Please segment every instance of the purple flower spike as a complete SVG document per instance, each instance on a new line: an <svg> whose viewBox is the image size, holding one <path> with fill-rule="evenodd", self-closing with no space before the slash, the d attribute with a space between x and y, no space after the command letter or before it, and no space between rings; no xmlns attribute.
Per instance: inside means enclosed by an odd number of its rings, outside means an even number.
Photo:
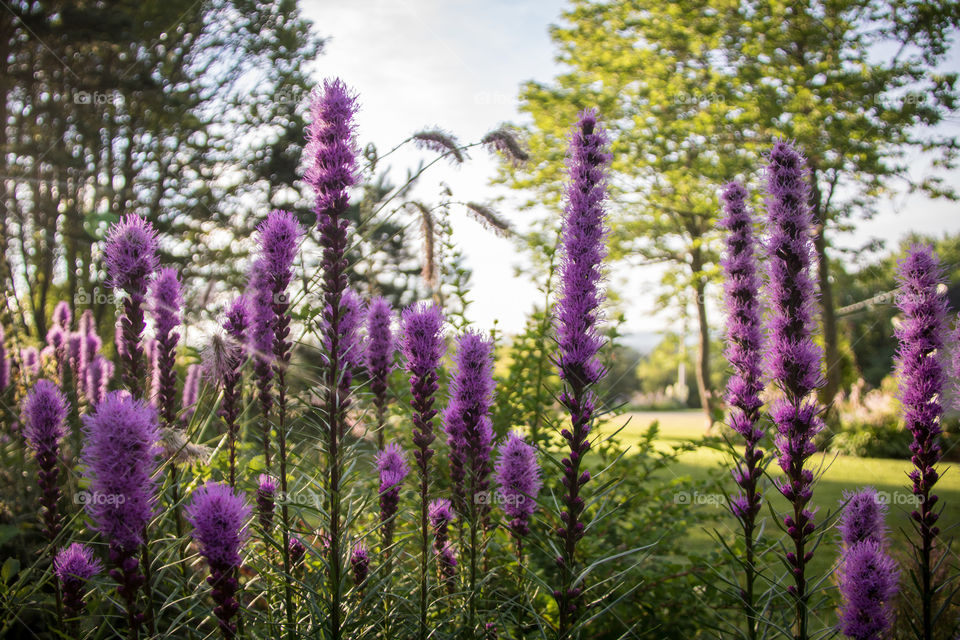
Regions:
<svg viewBox="0 0 960 640"><path fill-rule="evenodd" d="M147 281L158 267L156 232L148 222L136 215L127 215L110 228L106 241L105 256L109 283L113 288L125 291L124 310L119 319L120 336L123 346L119 351L123 362L122 375L124 383L135 398L142 394L142 351L139 343L145 326L142 307L147 291Z"/></svg>
<svg viewBox="0 0 960 640"><path fill-rule="evenodd" d="M191 502L186 508L187 519L194 528L193 536L199 547L200 553L206 560L210 568L208 582L212 588L211 594L217 605L214 611L224 638L229 640L235 637L237 627L233 619L240 607L236 595L239 585L237 577L241 559L240 552L248 536L246 523L250 516L250 508L240 494L226 484L208 482L193 493Z"/></svg>
<svg viewBox="0 0 960 640"><path fill-rule="evenodd" d="M159 430L156 413L152 407L126 393L116 391L107 394L92 413L83 417L85 437L81 463L86 467L85 476L89 481L86 509L97 530L110 545L111 577L119 583L118 591L126 603L128 622L134 634L145 617L137 611L137 593L146 580L140 569L138 559L140 545L145 543L144 533L152 515L155 498L155 482L153 478L157 465Z"/></svg>
<svg viewBox="0 0 960 640"><path fill-rule="evenodd" d="M96 319L91 309L87 309L82 313L78 323L78 331L85 335L89 335L96 334L97 330Z"/></svg>
<svg viewBox="0 0 960 640"><path fill-rule="evenodd" d="M10 358L8 355L5 342L5 334L1 325L0 328L0 394L10 386Z"/></svg>
<svg viewBox="0 0 960 640"><path fill-rule="evenodd" d="M275 495L277 487L276 481L272 476L260 473L256 495L256 501L258 509L259 521L265 532L269 532L273 526L273 521L275 505Z"/></svg>
<svg viewBox="0 0 960 640"><path fill-rule="evenodd" d="M52 317L53 324L57 325L65 332L69 332L72 327L72 319L73 315L69 303L66 301L59 301L55 307Z"/></svg>
<svg viewBox="0 0 960 640"><path fill-rule="evenodd" d="M62 359L66 353L67 332L58 324L53 324L47 332L45 338L47 345L56 350L58 358Z"/></svg>
<svg viewBox="0 0 960 640"><path fill-rule="evenodd" d="M302 541L298 537L294 536L289 538L288 548L290 556L290 560L292 568L296 568L300 566L306 554L306 549Z"/></svg>
<svg viewBox="0 0 960 640"><path fill-rule="evenodd" d="M24 433L27 443L33 451L38 468L38 482L41 492L40 502L43 508L45 533L49 541L54 539L61 529L58 508L61 491L57 481L59 473L57 466L60 443L66 432L64 424L69 408L66 398L54 383L42 378L35 383L25 398L23 407Z"/></svg>
<svg viewBox="0 0 960 640"><path fill-rule="evenodd" d="M173 268L162 268L152 284L152 314L155 327L156 338L155 353L158 388L157 404L161 418L167 427L173 426L176 418L176 385L175 358L176 347L180 337L176 329L180 326L182 298L179 278L177 270Z"/></svg>
<svg viewBox="0 0 960 640"><path fill-rule="evenodd" d="M920 561L918 575L922 612L915 625L922 629L925 637L932 637L935 593L940 589L933 572L933 548L940 529L936 525L939 515L935 505L939 499L931 490L940 477L936 468L941 456L940 444L942 405L945 382L945 374L941 361L945 339L947 303L945 294L939 290L944 278L938 259L929 246L913 246L899 266L897 305L904 316L896 332L899 343L897 358L900 398L903 408L905 427L914 435L910 447L914 469L909 473L913 492L919 501L919 508L911 513L921 540L916 546Z"/></svg>
<svg viewBox="0 0 960 640"><path fill-rule="evenodd" d="M370 389L373 394L377 415L377 438L378 448L382 449L384 445L384 429L389 375L393 369L396 349L396 340L392 327L394 312L389 302L384 297L376 297L371 300L367 310L366 323L367 344L363 362L370 379Z"/></svg>
<svg viewBox="0 0 960 640"><path fill-rule="evenodd" d="M362 349L360 332L362 327L365 311L362 298L353 289L345 288L340 299L340 313L336 343L337 357L342 377L340 386L347 390L351 384L353 371L359 367L363 360L364 353ZM333 334L327 325L323 330L325 345L325 359L332 353L333 345L330 341ZM329 308L324 318L325 326L332 314Z"/></svg>
<svg viewBox="0 0 960 640"><path fill-rule="evenodd" d="M314 94L311 103L312 121L308 128L308 142L305 153L312 161L305 174L305 181L313 187L316 195L315 209L321 230L332 221L327 218L337 218L345 213L349 199L347 190L357 182L356 151L353 142L354 126L353 121L356 111L356 100L349 92L345 84L337 79L325 81L322 90Z"/></svg>
<svg viewBox="0 0 960 640"><path fill-rule="evenodd" d="M355 585L361 590L365 584L369 573L369 568L370 560L368 551L362 543L358 543L354 548L351 554L351 565Z"/></svg>
<svg viewBox="0 0 960 640"><path fill-rule="evenodd" d="M54 572L60 585L65 617L69 619L77 618L83 613L85 606L83 597L85 585L89 580L103 570L102 563L94 557L92 551L88 546L73 542L71 545L59 551L53 561Z"/></svg>
<svg viewBox="0 0 960 640"><path fill-rule="evenodd" d="M409 467L403 452L398 444L390 443L376 455L376 463L379 474L380 484L379 488L380 520L382 527L382 551L388 554L392 543L395 526L393 519L398 510L399 500L402 485L409 472Z"/></svg>
<svg viewBox="0 0 960 640"><path fill-rule="evenodd" d="M557 360L564 385L560 401L572 418L572 430L564 430L563 435L570 448L570 455L564 459L564 510L561 515L564 525L557 529L562 549L561 566L563 586L555 592L560 612L559 631L564 638L579 617L581 589L574 586L576 544L583 534L584 525L580 520L584 507L580 492L585 476L580 470L581 461L589 447L588 437L593 420L594 396L590 387L602 377L604 370L596 355L603 343L597 328L601 305L605 296L601 286L606 230L604 203L606 195L606 171L610 158L607 150L607 133L599 123L597 111L589 110L581 113L572 135L568 160L570 179L566 192L567 204L562 228L561 291L556 308L556 327L559 349Z"/></svg>
<svg viewBox="0 0 960 640"><path fill-rule="evenodd" d="M437 556L438 571L441 583L447 586L448 592L453 593L456 587L455 581L456 571L458 564L456 551L448 539L440 548L435 551Z"/></svg>
<svg viewBox="0 0 960 640"><path fill-rule="evenodd" d="M430 504L428 510L428 516L432 526L438 539L446 539L448 528L450 524L454 519L454 515L450 500L446 499L435 499Z"/></svg>
<svg viewBox="0 0 960 640"><path fill-rule="evenodd" d="M106 394L114 372L114 364L101 355L97 355L89 364L86 369L85 378L85 394L88 401L92 406L102 401Z"/></svg>
<svg viewBox="0 0 960 640"><path fill-rule="evenodd" d="M26 347L21 349L20 354L25 374L30 378L34 378L39 374L41 366L40 355L39 351L34 347Z"/></svg>
<svg viewBox="0 0 960 640"><path fill-rule="evenodd" d="M199 396L200 385L202 378L202 366L197 364L191 364L187 368L182 397L182 410L183 408L182 420L185 424L189 424L195 411Z"/></svg>
<svg viewBox="0 0 960 640"><path fill-rule="evenodd" d="M488 477L491 470L490 458L493 436L489 417L494 393L492 341L472 332L467 332L458 339L457 349L454 359L455 370L450 385L450 400L442 418L451 451L450 466L451 478L454 483L458 510L466 515L469 505L477 503L476 496L487 491L489 484ZM485 503L481 505L481 516L486 521L488 507Z"/></svg>
<svg viewBox="0 0 960 640"><path fill-rule="evenodd" d="M892 626L895 608L893 602L898 590L899 572L893 559L889 557L878 542L871 540L863 540L846 549L842 559L839 574L839 588L842 599L839 627L844 635L855 640L881 640L887 637Z"/></svg>
<svg viewBox="0 0 960 640"><path fill-rule="evenodd" d="M529 520L536 508L536 502L539 492L542 487L541 470L537 460L536 449L515 432L511 432L504 443L499 448L499 457L496 467L496 473L500 499L505 514L510 519L509 527L519 543L519 539L529 533Z"/></svg>
<svg viewBox="0 0 960 640"><path fill-rule="evenodd" d="M887 505L881 501L875 489L871 487L867 487L856 492L844 492L843 496L846 506L841 517L838 527L843 545L848 547L865 540L869 540L885 546L887 532L885 521L888 509Z"/></svg>

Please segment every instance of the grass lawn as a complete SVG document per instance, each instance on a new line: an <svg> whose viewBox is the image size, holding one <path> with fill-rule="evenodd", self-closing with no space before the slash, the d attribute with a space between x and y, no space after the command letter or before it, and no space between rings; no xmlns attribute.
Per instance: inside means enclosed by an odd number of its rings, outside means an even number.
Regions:
<svg viewBox="0 0 960 640"><path fill-rule="evenodd" d="M822 472L814 487L813 505L819 507L817 522L821 522L828 510L837 511L843 491L870 485L889 498L889 525L895 553L908 553L904 535L913 535L908 513L914 508L906 474L912 466L908 460L851 457L817 454L811 460L814 470L819 466ZM663 446L699 439L705 432L704 415L698 411L676 412L638 412L615 418L605 429L612 429L627 422L627 426L619 435L623 443L628 444L645 431L654 419L660 422L660 439ZM708 480L716 476L715 469L728 467L729 462L722 452L704 446L682 455L679 463L670 469L679 476L688 475L696 479ZM942 476L935 489L945 510L940 522L943 530L960 521L960 474L951 462L940 465ZM829 570L836 555L833 543L836 536L832 532L827 535L812 564L813 573L818 574ZM715 495L701 496L695 508L725 510ZM779 514L786 508L786 501L774 490L768 490L766 495ZM691 545L716 545L707 532L692 533ZM731 492L735 486L727 472L720 475L725 491ZM768 468L772 472L779 472L779 467L774 463ZM724 521L727 526L735 527L732 517ZM767 518L770 512L765 509L760 515ZM696 503L699 499L692 497L691 502Z"/></svg>

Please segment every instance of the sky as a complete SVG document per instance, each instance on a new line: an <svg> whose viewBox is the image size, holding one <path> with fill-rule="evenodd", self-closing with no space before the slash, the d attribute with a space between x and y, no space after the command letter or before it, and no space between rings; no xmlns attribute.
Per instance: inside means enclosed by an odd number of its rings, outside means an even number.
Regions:
<svg viewBox="0 0 960 640"><path fill-rule="evenodd" d="M549 25L557 22L566 3L559 0L353 0L349 2L302 0L303 13L328 42L314 69L318 77L340 77L359 94L358 134L361 145L371 141L384 151L421 128L438 126L454 133L463 142L475 141L503 121L522 122L516 105L520 85L527 80L549 81L559 70L548 33ZM487 330L497 318L500 330L518 332L534 303L535 291L531 282L514 277L514 268L521 259L510 241L493 236L458 209L453 218L454 240L460 245L473 272L471 319ZM857 247L870 238L880 238L891 246L912 229L931 233L960 232L960 204L930 201L920 196L895 195L881 204L879 216L860 224L854 233L834 238L839 247ZM522 228L528 214L517 210L519 195L490 184L497 163L479 150L464 167L439 167L421 184L420 193L428 200L437 194L440 181L450 185L458 201L485 201L503 197L496 210ZM644 332L681 329L676 314L654 314L654 297L660 272L657 266L614 271L610 278L626 300L626 330ZM411 151L397 156L392 165L403 171L425 155ZM949 66L960 70L960 55L955 48ZM916 160L917 173L927 170L921 157ZM960 134L960 121L945 125Z"/></svg>

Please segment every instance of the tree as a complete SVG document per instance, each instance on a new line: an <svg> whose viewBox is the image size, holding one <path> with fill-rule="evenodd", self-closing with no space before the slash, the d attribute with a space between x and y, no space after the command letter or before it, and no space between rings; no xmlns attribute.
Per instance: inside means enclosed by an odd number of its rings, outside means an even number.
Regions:
<svg viewBox="0 0 960 640"><path fill-rule="evenodd" d="M718 190L723 183L737 176L754 177L765 152L776 138L794 139L807 153L818 233L816 238L827 362L826 400L837 392L837 333L830 273L829 234L847 227L854 216L871 216L879 197L899 182L933 196L957 197L938 177L913 182L903 158L908 149L923 149L940 169L954 167L956 141L930 130L957 105L956 74L938 74L930 70L943 59L960 14L955 2L842 0L816 1L752 0L602 1L573 0L560 25L550 31L565 70L550 83L530 82L521 89L521 109L532 121L521 130L534 158L526 172L503 172L504 179L515 188L530 188L547 201L557 201L563 160L556 152L577 109L597 105L614 137L611 257L631 264L668 263L674 282L663 284L690 291L697 307L700 345L696 370L701 399L708 412L716 401L710 383L709 325L704 295L716 275Z"/></svg>

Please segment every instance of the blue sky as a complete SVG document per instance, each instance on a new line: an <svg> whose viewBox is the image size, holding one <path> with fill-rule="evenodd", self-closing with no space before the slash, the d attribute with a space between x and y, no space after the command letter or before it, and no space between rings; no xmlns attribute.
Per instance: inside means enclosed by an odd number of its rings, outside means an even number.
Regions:
<svg viewBox="0 0 960 640"><path fill-rule="evenodd" d="M303 11L329 43L315 66L318 77L339 76L359 93L361 104L358 120L360 143L372 141L384 150L425 126L439 126L456 134L462 141L474 141L502 121L519 121L515 100L521 83L529 79L548 80L558 71L547 27L557 21L566 3L559 0L354 0L347 2L304 0ZM533 286L513 276L513 267L519 259L509 241L494 237L465 216L454 218L454 234L474 271L472 319L487 330L496 317L504 331L518 331L533 303ZM892 244L910 230L936 233L960 231L959 204L929 201L917 196L894 195L881 205L881 214L835 242L841 246L859 246L873 236ZM422 184L420 194L430 200L442 180L451 186L457 199L482 201L503 195L497 211L523 226L524 213L512 209L520 199L508 191L488 185L496 164L480 151L467 166L457 169L443 167ZM660 271L655 267L614 272L611 278L629 302L625 309L628 330L645 331L681 328L675 315L653 314L653 294ZM422 155L410 152L393 163L398 169L410 166ZM960 133L960 121L952 121L947 130ZM950 67L960 68L960 55L954 55ZM919 171L924 171L922 158L915 159Z"/></svg>

